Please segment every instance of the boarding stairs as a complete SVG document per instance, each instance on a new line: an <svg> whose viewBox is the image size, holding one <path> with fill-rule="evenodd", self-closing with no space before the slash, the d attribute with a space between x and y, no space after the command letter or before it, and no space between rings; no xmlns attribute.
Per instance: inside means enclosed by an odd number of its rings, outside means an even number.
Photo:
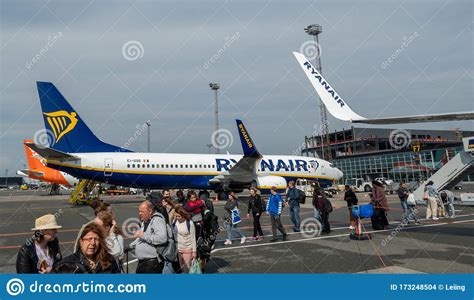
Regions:
<svg viewBox="0 0 474 300"><path fill-rule="evenodd" d="M75 188L70 197L70 203L77 205L86 204L90 204L94 200L99 198L98 189L95 189L97 182L89 179L81 179Z"/></svg>
<svg viewBox="0 0 474 300"><path fill-rule="evenodd" d="M428 181L433 181L433 186L439 191L446 189L451 189L468 175L474 174L474 137L463 138L463 149L435 173L423 183L422 182L413 193L417 201L421 201L423 197L425 185Z"/></svg>

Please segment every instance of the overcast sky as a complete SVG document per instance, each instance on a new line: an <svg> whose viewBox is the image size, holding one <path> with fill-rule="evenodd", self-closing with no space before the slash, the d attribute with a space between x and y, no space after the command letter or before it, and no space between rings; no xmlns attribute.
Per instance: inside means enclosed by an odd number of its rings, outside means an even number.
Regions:
<svg viewBox="0 0 474 300"><path fill-rule="evenodd" d="M266 154L290 154L320 125L316 94L291 53L306 47L310 38L303 30L308 24L321 23L323 30L320 39L323 74L350 106L358 113L367 117L377 117L473 110L473 2L468 0L438 1L166 1L23 1L1 1L0 160L0 176L7 168L11 176L26 163L21 139L31 138L44 127L35 82L52 81L100 139L113 144L124 146L146 120L152 120L152 152L207 153L214 127L213 94L209 87L210 82L220 82L219 98L220 126L233 133L234 143L223 151L242 153L234 120L242 118L259 150ZM461 129L474 130L472 121L406 125L399 128ZM146 135L142 135L128 147L136 151L146 151ZM339 121L329 116L330 131L349 128L352 124ZM122 51L129 41L138 41L138 55Z"/></svg>

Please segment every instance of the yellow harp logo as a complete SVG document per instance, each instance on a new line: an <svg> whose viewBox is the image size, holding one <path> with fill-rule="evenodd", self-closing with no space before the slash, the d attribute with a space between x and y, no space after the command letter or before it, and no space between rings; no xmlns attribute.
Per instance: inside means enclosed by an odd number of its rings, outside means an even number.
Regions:
<svg viewBox="0 0 474 300"><path fill-rule="evenodd" d="M53 132L56 139L56 143L65 135L69 132L74 129L78 121L76 117L77 114L74 112L69 113L63 110L61 111L52 112L43 114L46 116L47 121L51 128Z"/></svg>

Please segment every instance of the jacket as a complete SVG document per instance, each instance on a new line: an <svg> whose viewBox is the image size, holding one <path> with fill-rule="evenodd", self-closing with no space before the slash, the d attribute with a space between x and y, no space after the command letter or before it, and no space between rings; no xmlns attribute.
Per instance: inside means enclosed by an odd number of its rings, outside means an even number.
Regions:
<svg viewBox="0 0 474 300"><path fill-rule="evenodd" d="M202 216L201 212L205 209L205 203L200 199L198 199L194 201L189 201L184 205L184 209L188 212L191 213L193 222L201 222L202 220Z"/></svg>
<svg viewBox="0 0 474 300"><path fill-rule="evenodd" d="M397 194L400 200L402 201L406 201L408 197L408 190L406 188L402 187L401 187L397 190Z"/></svg>
<svg viewBox="0 0 474 300"><path fill-rule="evenodd" d="M356 195L353 190L350 189L345 192L344 199L347 203L347 206L350 207L358 204L358 199Z"/></svg>
<svg viewBox="0 0 474 300"><path fill-rule="evenodd" d="M158 256L156 246L168 243L167 228L165 217L158 212L155 212L154 214L148 222L148 224L143 223L142 221L140 230L144 232L144 236L141 238L137 238L129 245L130 249L134 249L136 257L140 260L142 259L159 258Z"/></svg>
<svg viewBox="0 0 474 300"><path fill-rule="evenodd" d="M286 199L289 205L292 207L296 205L299 205L299 198L300 194L298 189L294 187L292 188L288 188L286 196Z"/></svg>
<svg viewBox="0 0 474 300"><path fill-rule="evenodd" d="M31 241L26 243L21 247L17 256L16 265L16 270L18 274L23 273L28 273L39 274L39 269L37 268L38 262L38 257L36 251L35 242ZM55 239L47 244L49 251L54 259L54 265L62 259L62 257L58 241L59 240Z"/></svg>
<svg viewBox="0 0 474 300"><path fill-rule="evenodd" d="M113 256L109 254L110 264L108 268L104 270L99 262L92 268L90 268L89 263L87 259L84 255L81 250L79 250L64 259L59 264L78 264L82 266L89 274L94 274L121 273L120 268L117 262L113 257Z"/></svg>
<svg viewBox="0 0 474 300"><path fill-rule="evenodd" d="M388 202L386 197L384 188L376 185L374 185L372 192L371 201L372 199L371 203L375 206L377 206L376 203L377 202L380 204L381 208L382 208L387 211L389 210L388 206Z"/></svg>
<svg viewBox="0 0 474 300"><path fill-rule="evenodd" d="M237 200L228 200L225 205L224 208L224 220L227 224L228 223L232 224L232 210L237 207L238 209L238 204Z"/></svg>
<svg viewBox="0 0 474 300"><path fill-rule="evenodd" d="M251 211L254 214L261 214L263 211L263 203L262 199L260 195L256 195L254 196L250 196L250 198L248 204L248 213L249 215Z"/></svg>
<svg viewBox="0 0 474 300"><path fill-rule="evenodd" d="M270 197L268 202L267 203L267 207L266 209L269 214L273 216L280 216L282 211L282 200L283 202L281 195L277 194L272 194Z"/></svg>

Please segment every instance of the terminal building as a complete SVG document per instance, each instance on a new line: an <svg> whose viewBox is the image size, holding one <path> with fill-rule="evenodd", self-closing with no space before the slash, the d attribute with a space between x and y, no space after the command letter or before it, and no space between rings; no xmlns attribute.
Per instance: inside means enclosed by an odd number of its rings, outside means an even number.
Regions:
<svg viewBox="0 0 474 300"><path fill-rule="evenodd" d="M311 156L329 160L345 174L340 184L344 183L346 179L359 178L369 180L379 177L384 177L398 182L402 181L407 182L425 180L439 169L463 148L462 137L474 136L474 131L451 130L432 130L364 128L351 128L329 133L329 143L326 137L319 135L305 137L305 146L302 150L302 156ZM474 181L474 174L469 174L463 181ZM323 157L330 149L331 159Z"/></svg>

